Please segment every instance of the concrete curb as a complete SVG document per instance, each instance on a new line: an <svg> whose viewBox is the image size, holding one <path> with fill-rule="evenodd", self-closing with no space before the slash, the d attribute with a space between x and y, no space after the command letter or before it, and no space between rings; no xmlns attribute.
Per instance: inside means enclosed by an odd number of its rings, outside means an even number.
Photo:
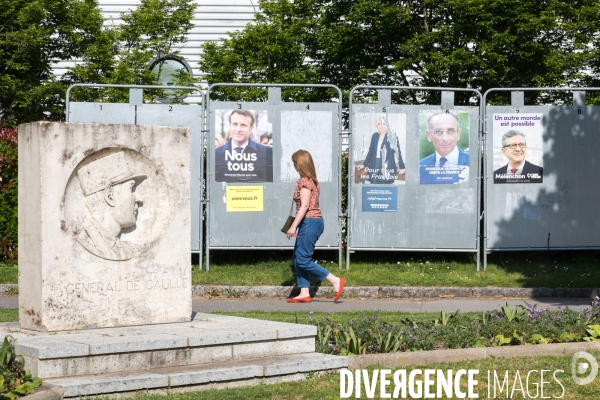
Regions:
<svg viewBox="0 0 600 400"><path fill-rule="evenodd" d="M543 287L527 288L481 287L401 287L349 286L344 289L344 296L350 298L387 298L410 299L469 298L524 298L528 299L543 298L593 298L600 295L600 288L547 288ZM252 297L288 297L295 287L289 286L228 286L206 285L194 285L192 289L192 296L222 297L227 298ZM311 295L318 298L333 298L333 290L331 286L324 287L311 287Z"/></svg>
<svg viewBox="0 0 600 400"><path fill-rule="evenodd" d="M404 366L449 362L484 359L490 356L509 358L531 356L535 355L546 356L573 354L579 351L600 350L600 342L578 342L574 343L567 343L511 346L441 350L437 350L414 352L403 352L379 354L357 355L348 356L348 370L363 369L371 365L379 365L384 367L393 368Z"/></svg>
<svg viewBox="0 0 600 400"><path fill-rule="evenodd" d="M16 284L0 284L0 293L3 294L14 295L18 294L18 285Z"/></svg>

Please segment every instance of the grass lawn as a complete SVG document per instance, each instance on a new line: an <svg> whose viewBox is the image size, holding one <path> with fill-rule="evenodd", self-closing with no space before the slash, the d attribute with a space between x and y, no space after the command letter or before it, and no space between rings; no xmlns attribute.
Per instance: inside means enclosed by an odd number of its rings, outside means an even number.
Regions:
<svg viewBox="0 0 600 400"><path fill-rule="evenodd" d="M0 309L0 322L14 322L18 321L18 309Z"/></svg>
<svg viewBox="0 0 600 400"><path fill-rule="evenodd" d="M585 386L576 385L571 378L571 368L572 354L563 356L537 356L507 359L490 357L486 359L448 363L440 363L406 367L407 375L414 369L439 369L444 370L475 369L480 371L477 376L478 384L475 389L480 398L488 398L488 371L490 371L491 381L489 388L493 399L494 371L502 382L507 371L510 390L518 389L511 393L513 398L529 398L526 392L520 392L520 388L528 388L530 395L534 398L541 398L541 393L535 391L540 389L541 378L539 370L551 370L544 374L544 390L544 398L556 397L576 400L597 398L600 391L600 378ZM135 400L182 400L261 399L303 399L340 399L340 373L335 373L298 382L230 389L201 391L192 393L164 395L151 395L139 394L132 398ZM505 385L503 395L496 385L496 398L507 399ZM461 390L466 392L466 380L462 380ZM527 373L533 370L539 371L531 374L527 385ZM392 394L394 386L393 380L387 392ZM600 359L600 352L591 352L596 359ZM367 398L363 387L361 393L361 398ZM557 382L553 377L554 372L559 370L565 371L556 373ZM377 387L375 398L379 398L379 387ZM515 376L518 370L520 379ZM355 398L354 393L351 398Z"/></svg>
<svg viewBox="0 0 600 400"><path fill-rule="evenodd" d="M354 311L350 312L337 312L329 315L329 319L333 322L342 323L349 319L358 318L363 315L378 315L379 319L391 323L396 323L407 317L413 318L416 322L429 321L439 317L439 313L419 313L397 312L390 311L386 312L370 311ZM293 312L277 311L273 312L259 311L253 311L251 312L216 312L213 314L227 315L264 320L293 323L302 324L309 324L307 312ZM18 309L0 309L0 322L14 322L18 321ZM311 315L314 320L322 317L326 314L322 312L315 312ZM472 314L477 313L465 313L465 315Z"/></svg>
<svg viewBox="0 0 600 400"><path fill-rule="evenodd" d="M325 266L335 274L346 276L349 286L461 286L465 287L480 286L519 287L573 287L583 288L600 286L600 271L597 267L600 251L502 252L494 253L488 256L488 266L486 271L476 272L475 255L465 253L361 252L353 255L350 270L338 270L335 252L321 252L315 255L318 262ZM291 260L291 251L213 251L211 257L211 271L199 270L196 264L193 269L192 280L194 284L207 285L240 285L245 286L268 285L280 285L291 286L296 283Z"/></svg>
<svg viewBox="0 0 600 400"><path fill-rule="evenodd" d="M0 283L17 283L18 279L18 268L16 264L10 264L0 263Z"/></svg>
<svg viewBox="0 0 600 400"><path fill-rule="evenodd" d="M337 275L346 276L349 286L454 286L471 287L482 286L517 287L564 287L577 288L600 287L600 271L597 267L600 251L501 252L494 253L488 256L488 266L486 271L476 272L475 255L470 253L381 252L360 252L353 254L350 270L337 268L337 253L332 251L320 251L315 254L316 260ZM211 271L199 270L197 256L192 271L192 283L198 285L251 286L265 285L292 286L296 283L291 258L291 251L230 251L211 251ZM16 265L0 264L0 283L17 283L18 269Z"/></svg>

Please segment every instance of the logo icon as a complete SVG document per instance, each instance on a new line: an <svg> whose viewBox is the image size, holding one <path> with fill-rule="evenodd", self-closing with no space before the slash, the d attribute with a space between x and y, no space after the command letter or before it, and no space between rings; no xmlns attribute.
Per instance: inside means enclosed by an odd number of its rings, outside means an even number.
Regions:
<svg viewBox="0 0 600 400"><path fill-rule="evenodd" d="M572 377L575 384L582 385L586 385L592 382L596 377L598 373L598 364L595 358L590 354L586 352L580 351L575 353L572 360ZM578 377L578 375L583 375L587 373L587 377L583 378Z"/></svg>

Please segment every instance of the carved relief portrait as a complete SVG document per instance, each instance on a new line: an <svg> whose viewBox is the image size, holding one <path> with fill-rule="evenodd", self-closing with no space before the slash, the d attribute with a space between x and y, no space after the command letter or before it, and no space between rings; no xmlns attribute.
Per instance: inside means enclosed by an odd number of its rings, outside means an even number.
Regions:
<svg viewBox="0 0 600 400"><path fill-rule="evenodd" d="M110 148L89 155L76 167L70 178L65 191L64 204L64 215L65 227L73 236L79 247L95 256L108 260L124 261L141 255L153 246L159 238L170 217L170 203L167 182L160 168L151 160L140 153L130 149Z"/></svg>

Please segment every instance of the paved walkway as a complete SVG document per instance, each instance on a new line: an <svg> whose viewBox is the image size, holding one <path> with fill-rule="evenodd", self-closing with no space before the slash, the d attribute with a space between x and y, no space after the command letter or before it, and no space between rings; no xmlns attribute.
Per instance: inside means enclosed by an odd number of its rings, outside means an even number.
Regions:
<svg viewBox="0 0 600 400"><path fill-rule="evenodd" d="M5 309L14 308L18 308L18 296L10 296L2 295L4 296L0 296L0 308Z"/></svg>

